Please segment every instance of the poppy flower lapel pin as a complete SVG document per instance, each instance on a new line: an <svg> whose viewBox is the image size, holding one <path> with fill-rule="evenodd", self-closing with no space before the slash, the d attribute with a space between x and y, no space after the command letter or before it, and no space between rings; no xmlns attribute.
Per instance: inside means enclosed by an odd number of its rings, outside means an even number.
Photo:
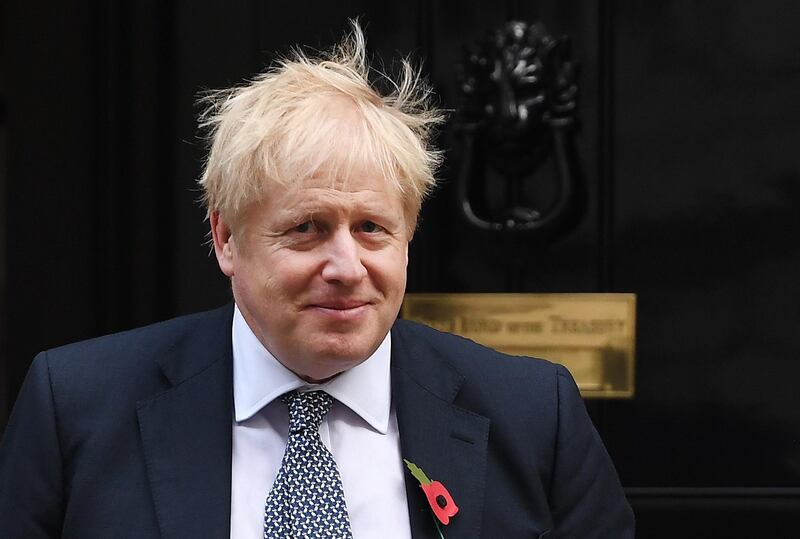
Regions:
<svg viewBox="0 0 800 539"><path fill-rule="evenodd" d="M437 529L442 537L442 533L439 527L440 522L445 525L449 524L450 520L459 510L447 488L441 482L431 480L420 467L406 459L403 459L412 476L418 481L426 497L435 518L434 519Z"/></svg>

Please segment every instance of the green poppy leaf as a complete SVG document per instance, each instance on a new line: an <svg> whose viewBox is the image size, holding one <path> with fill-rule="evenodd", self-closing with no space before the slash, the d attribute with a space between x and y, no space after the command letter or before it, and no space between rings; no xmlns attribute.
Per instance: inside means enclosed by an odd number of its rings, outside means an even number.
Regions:
<svg viewBox="0 0 800 539"><path fill-rule="evenodd" d="M417 479L420 484L425 485L429 484L432 482L423 471L423 470L413 463L406 459L402 459L405 463L413 477Z"/></svg>

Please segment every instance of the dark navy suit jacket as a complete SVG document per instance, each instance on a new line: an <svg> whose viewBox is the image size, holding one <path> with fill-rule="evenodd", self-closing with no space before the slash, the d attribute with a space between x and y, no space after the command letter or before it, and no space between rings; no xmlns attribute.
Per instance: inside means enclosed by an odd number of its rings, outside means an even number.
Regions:
<svg viewBox="0 0 800 539"><path fill-rule="evenodd" d="M232 389L231 305L220 309L44 352L35 359L18 398L0 448L0 537L7 539L69 538L80 539L107 538L229 538L233 406ZM392 328L392 396L397 413L403 455L448 488L460 510L444 530L446 538L633 538L633 518L612 464L590 420L572 378L564 368L544 361L506 356L469 341L400 320ZM411 525L414 538L437 538L424 493L409 473L406 480Z"/></svg>

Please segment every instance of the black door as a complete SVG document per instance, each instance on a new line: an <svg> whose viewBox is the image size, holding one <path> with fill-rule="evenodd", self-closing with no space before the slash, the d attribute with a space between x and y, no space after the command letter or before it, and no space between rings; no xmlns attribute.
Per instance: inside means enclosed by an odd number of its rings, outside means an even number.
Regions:
<svg viewBox="0 0 800 539"><path fill-rule="evenodd" d="M6 345L0 404L9 407L33 355L40 349L216 305L229 298L227 287L205 245L206 227L194 187L204 148L196 130L194 101L202 90L228 86L251 75L294 42L324 48L345 30L347 17L362 16L371 50L388 61L401 52L418 57L453 118L440 136L447 153L442 185L423 210L421 227L411 246L410 292L634 292L638 295L637 390L633 400L586 402L607 444L637 514L639 537L799 537L800 529L800 367L795 336L800 324L800 105L800 31L800 4L790 1L635 2L519 1L315 2L212 2L208 1L74 2L50 6L16 0L4 4L6 72L0 87L0 182L4 220L0 242L5 313L1 335ZM456 121L465 106L458 66L464 64L464 49L510 20L543 23L552 37L569 36L578 87L573 151L583 200L559 232L546 237L519 235L500 240L467 224L458 203L458 178L470 156ZM550 156L539 166L526 194L547 210L558 171ZM487 200L506 189L500 176L488 176Z"/></svg>

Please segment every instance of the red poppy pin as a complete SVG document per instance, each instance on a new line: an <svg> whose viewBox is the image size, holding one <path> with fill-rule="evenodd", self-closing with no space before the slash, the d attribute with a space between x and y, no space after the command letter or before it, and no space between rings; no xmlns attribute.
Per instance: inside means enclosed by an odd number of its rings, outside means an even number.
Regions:
<svg viewBox="0 0 800 539"><path fill-rule="evenodd" d="M425 494L432 511L438 521L445 525L449 523L451 517L453 517L459 510L450 493L440 481L433 481L424 473L422 469L410 461L403 459L411 474L416 478Z"/></svg>

